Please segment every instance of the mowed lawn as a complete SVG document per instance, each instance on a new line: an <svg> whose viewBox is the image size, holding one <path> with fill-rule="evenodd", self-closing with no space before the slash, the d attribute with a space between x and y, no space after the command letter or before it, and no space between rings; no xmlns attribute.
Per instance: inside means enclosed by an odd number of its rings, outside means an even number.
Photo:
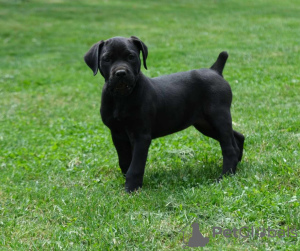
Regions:
<svg viewBox="0 0 300 251"><path fill-rule="evenodd" d="M0 0L0 250L183 250L182 230L185 226L185 243L191 236L191 224L197 221L201 233L210 239L206 247L194 250L300 250L300 80L300 5L298 0L259 0L255 1L187 0L121 1L73 0ZM192 69L210 67L222 50L228 51L229 57L223 75L231 85L233 93L232 115L234 129L243 133L246 137L244 156L235 176L216 182L222 168L222 155L218 142L204 136L193 128L153 141L148 155L143 190L129 195L124 192L124 180L119 169L117 155L112 142L109 129L103 125L99 113L102 86L104 82L99 73L95 78L82 57L95 42L115 36L138 36L149 47L148 70L141 69L149 77ZM245 226L278 230L296 229L296 236L265 237L251 236L246 238L220 235L213 237L212 228L239 229Z"/></svg>

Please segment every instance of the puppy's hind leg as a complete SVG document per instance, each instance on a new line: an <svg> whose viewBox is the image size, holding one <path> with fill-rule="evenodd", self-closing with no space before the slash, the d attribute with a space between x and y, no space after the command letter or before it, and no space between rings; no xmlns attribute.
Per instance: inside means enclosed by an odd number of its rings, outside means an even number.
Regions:
<svg viewBox="0 0 300 251"><path fill-rule="evenodd" d="M223 168L222 175L229 174L235 174L237 165L240 155L240 149L238 144L235 139L233 130L232 129L232 124L230 111L227 109L221 109L214 111L210 111L208 116L206 116L206 119L194 124L195 128L205 135L215 139L219 142L222 150L223 160Z"/></svg>
<svg viewBox="0 0 300 251"><path fill-rule="evenodd" d="M235 140L239 148L239 158L238 156L239 163L242 159L243 155L244 142L245 138L244 135L234 130L233 131Z"/></svg>
<svg viewBox="0 0 300 251"><path fill-rule="evenodd" d="M217 137L220 144L222 150L223 160L223 168L222 175L231 174L229 173L235 174L239 156L240 152L234 137L232 126L232 121L230 111L227 109L221 109L211 113L211 120L210 120L212 125L215 129L217 133Z"/></svg>

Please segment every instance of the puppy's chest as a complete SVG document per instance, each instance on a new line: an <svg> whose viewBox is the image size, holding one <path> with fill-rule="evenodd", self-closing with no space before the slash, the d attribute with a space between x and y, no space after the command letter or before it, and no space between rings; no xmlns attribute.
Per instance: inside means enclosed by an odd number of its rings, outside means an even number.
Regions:
<svg viewBox="0 0 300 251"><path fill-rule="evenodd" d="M112 119L116 120L117 121L123 121L129 118L130 112L129 114L129 110L125 105L125 107L120 106L116 106L116 108L115 106L111 113Z"/></svg>
<svg viewBox="0 0 300 251"><path fill-rule="evenodd" d="M120 126L121 125L125 125L134 119L133 116L135 114L134 109L134 107L129 106L125 104L113 104L109 107L104 105L101 106L101 115L104 123L109 127L115 126L116 125Z"/></svg>

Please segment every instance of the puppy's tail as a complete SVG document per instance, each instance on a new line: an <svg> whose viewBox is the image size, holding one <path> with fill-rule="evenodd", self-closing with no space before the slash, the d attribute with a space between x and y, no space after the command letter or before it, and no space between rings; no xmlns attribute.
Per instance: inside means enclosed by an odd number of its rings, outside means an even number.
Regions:
<svg viewBox="0 0 300 251"><path fill-rule="evenodd" d="M228 53L225 51L224 51L220 53L217 60L210 68L211 69L217 72L219 75L223 76L222 73L226 62L228 57Z"/></svg>

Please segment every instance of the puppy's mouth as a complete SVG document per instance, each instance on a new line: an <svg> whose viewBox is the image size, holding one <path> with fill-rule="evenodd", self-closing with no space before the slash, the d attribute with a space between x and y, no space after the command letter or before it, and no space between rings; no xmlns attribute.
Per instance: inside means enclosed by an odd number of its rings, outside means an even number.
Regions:
<svg viewBox="0 0 300 251"><path fill-rule="evenodd" d="M131 89L131 85L130 87L127 83L124 82L121 82L120 84L119 82L115 88L115 91L119 91L130 90Z"/></svg>
<svg viewBox="0 0 300 251"><path fill-rule="evenodd" d="M112 90L112 94L116 96L126 96L130 94L133 88L133 86L125 82L120 82L118 83L117 83L115 87Z"/></svg>

